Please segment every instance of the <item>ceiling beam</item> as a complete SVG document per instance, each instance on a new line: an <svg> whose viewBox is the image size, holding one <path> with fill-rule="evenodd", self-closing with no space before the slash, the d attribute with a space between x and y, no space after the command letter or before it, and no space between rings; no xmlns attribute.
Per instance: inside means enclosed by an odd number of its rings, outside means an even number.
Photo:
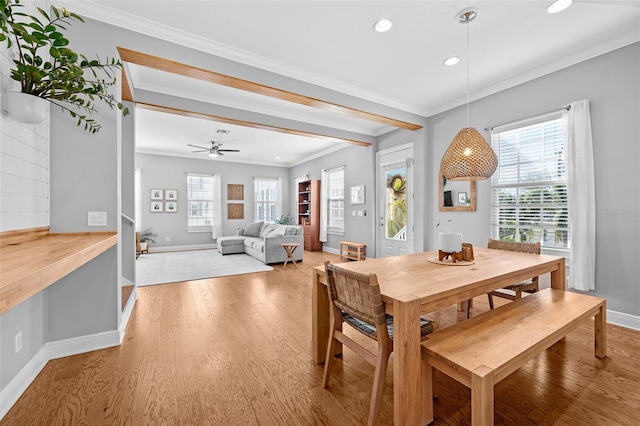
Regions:
<svg viewBox="0 0 640 426"><path fill-rule="evenodd" d="M421 125L407 122L363 111L353 108L283 90L208 70L120 47L117 47L122 61L136 64L205 81L255 93L287 101L334 112L379 123L409 130L415 130L422 129Z"/></svg>
<svg viewBox="0 0 640 426"><path fill-rule="evenodd" d="M136 107L149 110L203 119L254 128L273 131L301 136L310 137L332 141L340 141L360 146L370 146L372 143L352 139L348 139L297 130L252 122L198 112L141 102L135 102Z"/></svg>

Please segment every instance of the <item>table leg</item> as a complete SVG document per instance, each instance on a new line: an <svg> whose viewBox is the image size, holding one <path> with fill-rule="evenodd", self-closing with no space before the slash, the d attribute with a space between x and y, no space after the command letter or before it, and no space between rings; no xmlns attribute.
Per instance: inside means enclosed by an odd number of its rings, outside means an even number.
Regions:
<svg viewBox="0 0 640 426"><path fill-rule="evenodd" d="M559 262L559 266L557 270L551 272L550 282L551 288L554 288L564 290L566 289L565 261L565 259L561 258Z"/></svg>
<svg viewBox="0 0 640 426"><path fill-rule="evenodd" d="M595 317L594 329L595 339L595 356L599 358L606 358L606 301L604 301L598 313Z"/></svg>
<svg viewBox="0 0 640 426"><path fill-rule="evenodd" d="M329 300L326 285L319 281L319 275L313 269L312 286L312 353L313 359L316 364L320 364L324 363L325 359L330 328L330 317ZM342 344L337 341L335 354L340 354L342 351Z"/></svg>
<svg viewBox="0 0 640 426"><path fill-rule="evenodd" d="M428 379L428 375L423 376L422 371L419 318L420 314L420 300L412 295L398 297L394 303L394 358L393 362L394 374L394 424L407 426L431 423L432 414L432 406L423 407L423 403L429 405L433 402L425 401L422 395L422 386L432 386L432 383L423 383L423 378Z"/></svg>

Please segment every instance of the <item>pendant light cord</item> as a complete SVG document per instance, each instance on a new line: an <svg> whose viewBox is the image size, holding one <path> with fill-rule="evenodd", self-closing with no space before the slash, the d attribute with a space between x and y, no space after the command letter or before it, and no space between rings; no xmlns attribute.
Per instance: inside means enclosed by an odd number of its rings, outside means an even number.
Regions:
<svg viewBox="0 0 640 426"><path fill-rule="evenodd" d="M468 19L465 24L466 26L466 93L466 115L467 127L469 127L469 55L469 26L470 22Z"/></svg>

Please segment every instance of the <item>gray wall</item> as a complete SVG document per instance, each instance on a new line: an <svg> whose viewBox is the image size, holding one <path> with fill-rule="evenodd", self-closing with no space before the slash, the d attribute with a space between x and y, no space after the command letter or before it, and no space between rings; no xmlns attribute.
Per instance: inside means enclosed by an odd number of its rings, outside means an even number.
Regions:
<svg viewBox="0 0 640 426"><path fill-rule="evenodd" d="M640 43L631 45L476 101L470 105L471 126L481 129L529 117L560 108L570 102L582 99L590 99L595 165L596 187L596 250L597 254L595 294L606 298L608 309L632 315L640 315L640 288L637 283L640 272L636 245L640 239L640 176L638 169L640 158ZM450 218L455 221L456 229L463 234L465 240L484 247L490 234L490 181L480 181L477 188L477 211L444 213L431 208L426 229L429 248L436 248L435 224ZM428 138L433 167L430 174L429 198L435 206L437 202L437 177L439 160L458 130L466 124L464 106L429 118Z"/></svg>
<svg viewBox="0 0 640 426"><path fill-rule="evenodd" d="M289 169L285 168L217 161L208 159L194 159L145 154L136 154L136 168L141 169L141 229L150 228L158 235L154 238L157 244L151 244L150 249L153 253L154 247L177 246L186 246L215 243L210 232L196 233L187 231L187 200L186 181L187 173L214 174L221 174L223 206L223 235L233 235L236 229L254 221L254 212L253 177L270 178L283 178L283 206L285 214L293 211L288 209L290 197ZM178 213L150 213L150 189L178 189ZM244 204L244 219L227 220L227 184L244 184L244 201L230 201Z"/></svg>
<svg viewBox="0 0 640 426"><path fill-rule="evenodd" d="M290 169L291 186L292 190L295 183L294 179L308 174L311 180L321 180L321 169L329 169L345 165L345 235L328 235L328 240L322 247L339 250L339 241L349 240L367 243L367 252L369 256L373 255L371 248L375 247L374 227L375 221L375 186L374 175L375 153L372 146L368 147L349 145L343 149L317 159L295 166ZM365 204L351 205L349 201L349 188L356 185L365 185ZM353 210L362 210L366 211L367 216L352 216ZM295 213L297 199L292 197L290 205L291 211Z"/></svg>
<svg viewBox="0 0 640 426"><path fill-rule="evenodd" d="M118 329L120 314L117 251L114 247L0 317L0 388L4 389L47 343L61 339L81 337ZM95 118L104 126L98 134L92 135L76 126L76 120L56 107L50 109L50 201L49 223L51 232L117 231L120 220L118 157L120 138L120 113L97 103L98 114ZM77 24L69 27L67 34L73 49L89 56L118 56L105 27ZM107 227L87 227L88 211L105 211L109 214ZM13 337L18 330L23 332L23 350L15 355ZM115 94L120 87L114 87Z"/></svg>

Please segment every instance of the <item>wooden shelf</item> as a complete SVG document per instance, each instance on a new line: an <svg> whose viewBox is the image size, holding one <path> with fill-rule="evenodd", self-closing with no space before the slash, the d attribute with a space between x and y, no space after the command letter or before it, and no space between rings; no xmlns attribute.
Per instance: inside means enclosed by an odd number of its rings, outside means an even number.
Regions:
<svg viewBox="0 0 640 426"><path fill-rule="evenodd" d="M366 244L362 243L347 241L340 241L340 252L341 260L345 259L358 261L366 259Z"/></svg>
<svg viewBox="0 0 640 426"><path fill-rule="evenodd" d="M304 232L304 249L308 251L317 251L322 250L322 242L319 241L319 227L320 185L320 181L316 180L311 180L298 183L297 200L297 207L298 225L303 226Z"/></svg>
<svg viewBox="0 0 640 426"><path fill-rule="evenodd" d="M35 239L27 237L23 238L16 238L14 233L1 233L2 241L0 248L0 315L36 294L117 244L117 233L113 232L99 233L66 233L60 234L42 233Z"/></svg>

